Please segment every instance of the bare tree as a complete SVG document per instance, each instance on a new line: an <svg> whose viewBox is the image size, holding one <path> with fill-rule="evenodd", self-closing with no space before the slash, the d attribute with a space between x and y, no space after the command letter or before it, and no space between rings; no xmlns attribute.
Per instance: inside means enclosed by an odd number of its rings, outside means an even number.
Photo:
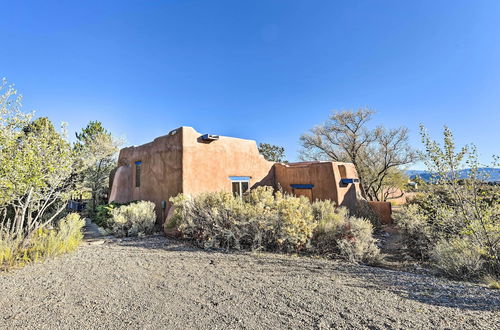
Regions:
<svg viewBox="0 0 500 330"><path fill-rule="evenodd" d="M355 111L349 111L333 112L326 122L311 129L309 133L303 134L301 138L302 147L301 158L305 160L327 160L349 162L353 163L357 170L363 191L370 200L380 200L384 196L383 189L387 182L388 177L391 171L413 162L417 160L417 154L408 144L408 129L403 127L392 129L387 129L380 126L374 129L367 128L367 124L372 118L374 111L367 109L359 109Z"/></svg>

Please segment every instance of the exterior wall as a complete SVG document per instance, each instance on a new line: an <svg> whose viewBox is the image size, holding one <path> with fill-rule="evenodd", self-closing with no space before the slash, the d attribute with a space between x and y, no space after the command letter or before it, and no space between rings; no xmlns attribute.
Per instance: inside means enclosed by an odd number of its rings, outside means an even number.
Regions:
<svg viewBox="0 0 500 330"><path fill-rule="evenodd" d="M123 202L127 202L137 200L147 200L156 203L156 212L159 220L165 217L167 210L163 210L161 206L162 201L168 201L169 198L176 195L182 191L182 129L172 130L168 135L157 138L152 142L136 147L131 147L125 148L120 151L118 162L118 168L115 174L110 195L110 201ZM140 187L136 187L136 167L135 162L141 161L141 170Z"/></svg>
<svg viewBox="0 0 500 330"><path fill-rule="evenodd" d="M370 201L369 204L372 209L379 217L381 224L388 225L386 224L391 224L393 223L392 216L392 206L390 202Z"/></svg>
<svg viewBox="0 0 500 330"><path fill-rule="evenodd" d="M333 165L334 174L336 179L335 184L337 188L339 201L338 205L345 206L350 207L348 208L356 207L358 199L367 197L362 195L364 195L359 182L350 184L342 184L341 181L342 178L350 178L359 179L355 166L352 163L334 162ZM344 173L342 169L345 169L345 173Z"/></svg>
<svg viewBox="0 0 500 330"><path fill-rule="evenodd" d="M197 132L191 127L182 127L183 135L183 191L186 193L195 194L210 191L232 191L230 176L241 176L250 177L250 187L257 185L263 180L267 180L272 182L272 168L275 163L265 160L263 156L259 154L255 141L221 136L218 140L207 142L200 141L201 134Z"/></svg>
<svg viewBox="0 0 500 330"><path fill-rule="evenodd" d="M205 142L200 139L202 134L197 132L192 127L182 127L172 131L168 135L157 138L153 142L136 147L123 148L120 152L118 163L118 167L114 174L109 201L124 202L139 200L146 200L153 201L156 205L157 216L159 221L165 219L170 205L169 198L182 192L192 194L213 191L232 191L230 176L243 176L250 177L250 187L261 184L273 184L274 180L272 167L274 163L267 161L259 154L255 141L226 137L220 137L217 141ZM135 166L136 161L141 161L141 182L140 187L135 187ZM167 209L162 209L162 201L167 201Z"/></svg>
<svg viewBox="0 0 500 330"><path fill-rule="evenodd" d="M202 134L189 127L181 127L149 143L136 147L125 148L120 151L117 168L111 181L110 201L123 202L138 200L148 200L155 203L159 223L165 219L171 205L168 199L180 193L196 194L213 191L232 191L231 176L250 177L250 187L255 187L260 185L279 186L287 193L307 196L312 200L332 200L338 205L352 207L357 206L357 198L362 196L359 183L341 184L341 178L358 178L355 168L351 163L325 162L310 162L287 164L277 164L267 161L259 153L255 141L221 136L216 140L208 142L201 139ZM139 160L141 164L140 187L136 187L136 164ZM313 185L312 189L293 189L292 184ZM162 201L167 201L166 208L162 208Z"/></svg>
<svg viewBox="0 0 500 330"><path fill-rule="evenodd" d="M310 195L312 200L329 200L334 201L337 205L348 206L352 206L356 205L357 198L361 196L361 190L358 183L347 184L345 185L340 182L343 175L347 178L358 178L356 171L353 164L336 162L302 162L304 163L280 164L276 164L275 171L276 181L284 191L291 194L306 195L301 189L294 189L291 185L297 184L304 185L313 185ZM340 174L339 166L344 166L345 173Z"/></svg>

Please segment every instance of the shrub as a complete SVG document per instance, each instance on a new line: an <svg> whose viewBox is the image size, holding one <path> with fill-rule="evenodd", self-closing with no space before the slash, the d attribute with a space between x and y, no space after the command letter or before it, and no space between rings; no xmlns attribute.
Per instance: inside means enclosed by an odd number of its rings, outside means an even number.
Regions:
<svg viewBox="0 0 500 330"><path fill-rule="evenodd" d="M47 257L53 256L69 252L75 250L79 245L83 237L81 230L85 223L77 213L72 213L60 220L56 228L40 228L33 232L26 239L16 239L7 232L0 233L0 267L4 269L16 266L22 266L30 262L36 262Z"/></svg>
<svg viewBox="0 0 500 330"><path fill-rule="evenodd" d="M500 290L500 280L493 276L489 275L484 278L484 280L485 284L491 289Z"/></svg>
<svg viewBox="0 0 500 330"><path fill-rule="evenodd" d="M348 217L348 210L342 207L335 209L334 204L328 201L317 201L312 204L313 214L317 223L317 225L312 239L312 243L316 250L321 253L333 254L338 253L338 248L337 244L341 234L341 227L345 224Z"/></svg>
<svg viewBox="0 0 500 330"><path fill-rule="evenodd" d="M349 216L348 210L342 207L335 209L333 203L326 201L319 201L312 204L313 212L318 223L312 240L312 244L319 253L338 255L352 262L358 262L373 263L378 261L380 252L373 237L373 227L370 221L360 218Z"/></svg>
<svg viewBox="0 0 500 330"><path fill-rule="evenodd" d="M341 226L344 222L346 217L348 217L348 212L346 208L342 207L336 208L334 204L330 201L317 201L312 204L312 210L314 218L317 223L316 232L320 233L325 232L331 229L335 230Z"/></svg>
<svg viewBox="0 0 500 330"><path fill-rule="evenodd" d="M350 217L343 227L341 237L338 242L338 247L340 255L346 259L353 262L376 263L379 259L380 250L376 245L376 241L373 237L373 226L369 220L361 218Z"/></svg>
<svg viewBox="0 0 500 330"><path fill-rule="evenodd" d="M367 200L360 198L358 198L355 205L348 210L350 214L355 217L367 219L372 223L373 227L380 228L381 222L380 216L374 211Z"/></svg>
<svg viewBox="0 0 500 330"><path fill-rule="evenodd" d="M112 203L97 205L95 213L91 217L92 219L97 225L106 229L112 229L113 225L112 216L112 211L120 206L129 205L136 202L132 202L124 203L110 202Z"/></svg>
<svg viewBox="0 0 500 330"><path fill-rule="evenodd" d="M305 248L312 234L315 225L309 201L305 198L294 197L278 193L274 196L272 187L259 187L246 194L242 199L226 192L206 193L192 197L181 195L171 199L175 209L173 219L166 224L167 228L171 228L174 222L184 236L192 239L199 245L205 248L217 248L254 250L259 249L289 251L298 250Z"/></svg>
<svg viewBox="0 0 500 330"><path fill-rule="evenodd" d="M300 249L306 246L312 236L316 223L312 214L311 204L307 198L303 196L299 197L284 195L279 192L275 193L278 215L270 218L274 220L273 232L273 236L277 238L277 246L283 250L293 250Z"/></svg>
<svg viewBox="0 0 500 330"><path fill-rule="evenodd" d="M270 251L296 251L305 249L313 243L315 251L339 255L349 260L366 262L374 260L378 256L379 252L371 235L373 227L367 220L349 217L345 208L337 208L329 201L318 201L311 204L307 198L284 195L278 191L275 195L271 187L258 187L240 198L226 192L208 193L195 196L179 195L171 200L174 206L173 216L165 224L166 229L177 227L185 237L191 239L203 248L217 248L251 250L262 249Z"/></svg>
<svg viewBox="0 0 500 330"><path fill-rule="evenodd" d="M475 279L484 273L484 260L482 254L481 248L466 239L455 238L450 240L442 240L438 242L432 251L431 258L436 268L440 270L445 275L451 278L458 279Z"/></svg>
<svg viewBox="0 0 500 330"><path fill-rule="evenodd" d="M395 222L399 228L405 247L411 256L420 259L426 259L430 256L430 252L434 243L436 240L437 232L433 231L428 222L428 219L417 204L410 204L394 214Z"/></svg>
<svg viewBox="0 0 500 330"><path fill-rule="evenodd" d="M147 201L140 201L127 205L123 205L116 208L112 208L111 211L112 218L111 219L112 226L111 226L114 233L119 236L140 236L152 233L156 222L155 205L154 203Z"/></svg>
<svg viewBox="0 0 500 330"><path fill-rule="evenodd" d="M485 183L489 176L482 172L475 147L470 145L456 150L452 132L445 127L442 145L431 139L422 126L421 134L425 149L423 160L432 176L423 194L419 194L396 216L398 225L401 229L403 241L412 255L431 262L433 266L449 277L460 279L479 279L483 274L498 278L500 274L500 206L499 201L500 191L497 186L490 186ZM499 158L495 157L491 167L500 167Z"/></svg>
<svg viewBox="0 0 500 330"><path fill-rule="evenodd" d="M103 228L109 229L112 228L112 220L111 222L112 215L112 211L116 206L115 204L111 203L110 204L98 205L96 208L95 214L93 215L92 220L99 226Z"/></svg>

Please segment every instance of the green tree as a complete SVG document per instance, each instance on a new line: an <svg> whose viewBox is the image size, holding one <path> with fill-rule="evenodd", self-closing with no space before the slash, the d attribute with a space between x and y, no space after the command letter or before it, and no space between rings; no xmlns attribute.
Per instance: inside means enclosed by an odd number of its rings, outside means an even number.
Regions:
<svg viewBox="0 0 500 330"><path fill-rule="evenodd" d="M90 191L92 196L92 212L95 212L97 204L101 201L99 199L102 194L109 186L109 177L110 173L116 164L116 155L119 149L120 142L113 137L111 133L106 130L99 121L91 121L80 133L76 133L77 140L74 146L74 148L78 155L80 164L82 180L81 185L82 189Z"/></svg>
<svg viewBox="0 0 500 330"><path fill-rule="evenodd" d="M285 148L277 145L273 145L265 143L260 143L258 147L259 153L264 156L265 159L269 161L276 162L286 162L285 157Z"/></svg>
<svg viewBox="0 0 500 330"><path fill-rule="evenodd" d="M12 237L24 239L33 231L50 223L64 210L69 193L73 186L73 152L70 145L66 140L64 134L58 133L50 121L46 118L41 118L31 121L31 115L21 113L21 99L12 86L7 86L5 80L0 89L0 232L7 232Z"/></svg>
<svg viewBox="0 0 500 330"><path fill-rule="evenodd" d="M421 137L426 150L423 154L424 162L432 175L427 202L427 215L430 221L445 238L445 244L449 244L454 239L462 240L467 247L479 251L490 272L500 276L500 205L496 202L491 202L494 198L493 193L486 184L487 174L480 171L481 165L478 159L477 151L475 145L467 145L457 150L452 132L448 127L444 127L444 137L442 145L431 139L425 128L421 126ZM497 169L500 165L498 156L494 156L492 166ZM463 174L466 168L469 174L464 178ZM490 195L484 195L487 191ZM450 216L442 216L446 213Z"/></svg>
<svg viewBox="0 0 500 330"><path fill-rule="evenodd" d="M391 172L417 160L417 154L408 144L408 129L403 127L392 129L387 129L381 126L371 129L367 126L375 112L368 109L360 109L356 111L349 111L333 112L326 122L313 128L307 133L301 136L301 158L305 160L324 160L350 162L355 165L365 195L371 200L379 200L384 186L386 186Z"/></svg>

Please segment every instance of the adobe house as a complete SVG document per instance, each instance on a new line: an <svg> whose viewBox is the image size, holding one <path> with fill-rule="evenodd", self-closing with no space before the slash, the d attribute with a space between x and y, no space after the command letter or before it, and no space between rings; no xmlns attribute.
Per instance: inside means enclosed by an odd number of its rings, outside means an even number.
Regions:
<svg viewBox="0 0 500 330"><path fill-rule="evenodd" d="M111 174L110 202L127 202L137 200L149 200L156 204L158 220L163 222L171 205L169 198L181 193L194 194L213 191L227 191L239 196L253 187L264 185L278 187L291 194L307 196L310 200L332 200L338 205L353 207L361 193L355 167L349 163L327 162L305 162L285 164L269 162L258 152L256 141L229 137L201 134L190 127L180 127L149 143L136 147L127 147L120 151L117 168Z"/></svg>

